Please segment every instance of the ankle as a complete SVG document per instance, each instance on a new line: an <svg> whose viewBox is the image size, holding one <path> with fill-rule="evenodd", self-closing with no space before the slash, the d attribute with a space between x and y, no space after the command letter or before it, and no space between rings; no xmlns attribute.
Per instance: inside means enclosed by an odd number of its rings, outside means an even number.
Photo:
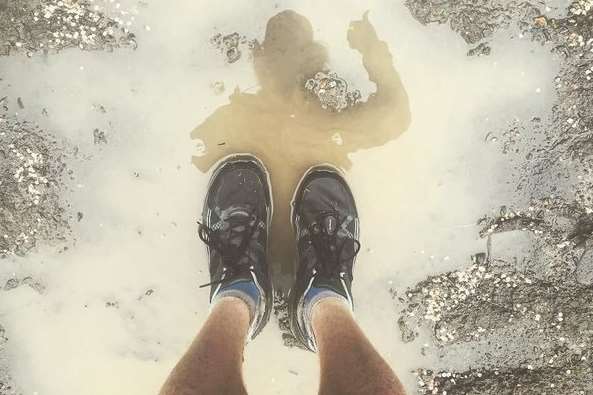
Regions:
<svg viewBox="0 0 593 395"><path fill-rule="evenodd" d="M215 298L212 303L210 309L210 316L213 318L212 321L221 322L221 320L232 321L232 326L241 332L247 332L251 324L250 313L250 309L247 303L243 299L232 296L223 296Z"/></svg>
<svg viewBox="0 0 593 395"><path fill-rule="evenodd" d="M248 314L249 334L248 339L250 338L254 329L261 311L263 302L260 290L253 281L237 281L221 288L215 295L212 301L213 306L226 301L232 300L234 304L239 303L242 307L247 309Z"/></svg>
<svg viewBox="0 0 593 395"><path fill-rule="evenodd" d="M311 311L310 316L313 329L316 333L322 331L323 327L327 327L329 322L334 323L339 320L353 320L353 313L349 305L345 299L341 297L328 297L321 299L311 307Z"/></svg>
<svg viewBox="0 0 593 395"><path fill-rule="evenodd" d="M339 293L327 288L321 288L313 287L303 296L302 307L298 315L299 325L308 343L308 347L313 351L317 351L316 333L314 321L322 322L325 320L324 313L328 308L332 310L335 306L343 310L346 315L352 316L352 310L349 301Z"/></svg>

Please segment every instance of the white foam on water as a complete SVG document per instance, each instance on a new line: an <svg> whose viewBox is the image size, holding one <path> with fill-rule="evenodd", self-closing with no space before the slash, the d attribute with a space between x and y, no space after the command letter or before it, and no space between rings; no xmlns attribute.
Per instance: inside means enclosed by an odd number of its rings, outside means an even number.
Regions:
<svg viewBox="0 0 593 395"><path fill-rule="evenodd" d="M6 329L8 355L12 375L24 394L55 395L82 394L140 394L155 393L208 314L207 292L196 287L208 281L204 249L196 235L196 222L208 179L189 163L196 149L189 137L190 130L224 102L236 85L242 90L257 91L257 82L247 58L228 66L207 41L215 32L235 32L262 39L268 18L288 7L310 18L317 38L329 48L332 67L367 94L373 90L358 55L347 48L346 35L348 24L367 9L381 39L388 42L410 99L412 126L401 137L380 148L355 153L349 178L357 198L362 224L362 248L355 273L354 294L358 321L412 392L415 384L410 370L431 362L420 355L421 341L403 345L397 327L398 310L388 288L402 290L429 274L467 266L470 254L484 250L484 242L477 239L476 219L498 206L510 192L503 180L510 168L498 146L484 143L485 134L515 117L525 120L549 107L553 96L552 79L557 66L546 49L525 41L493 41L493 55L479 58L465 56L468 46L445 26L421 26L398 1L345 2L279 1L277 6L253 6L247 1L227 3L183 0L175 2L149 2L135 19L139 50L117 50L111 53L70 50L46 58L7 57L0 59L3 79L12 83L6 94L23 97L26 107L19 116L36 122L80 147L80 160L72 163L75 180L69 198L74 209L85 215L74 227L77 245L61 255L47 248L24 258L12 258L2 261L0 277L32 275L47 287L42 294L23 286L0 294L0 321ZM246 350L245 377L249 391L261 394L290 394L315 393L318 384L316 355L284 347L273 319L262 334ZM108 145L92 145L92 132L96 127L107 132ZM218 97L209 86L214 80L225 82L226 92ZM104 105L108 113L95 111L93 105ZM123 8L135 5L133 1L121 1ZM50 117L39 116L45 106Z"/></svg>

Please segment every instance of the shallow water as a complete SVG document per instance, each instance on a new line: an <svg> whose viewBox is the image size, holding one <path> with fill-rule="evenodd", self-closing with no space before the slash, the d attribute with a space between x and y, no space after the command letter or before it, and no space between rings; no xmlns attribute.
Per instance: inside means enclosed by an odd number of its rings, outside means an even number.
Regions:
<svg viewBox="0 0 593 395"><path fill-rule="evenodd" d="M208 178L206 172L217 159L233 151L253 151L266 161L275 187L276 230L286 218L293 187L305 168L320 161L330 161L346 169L359 206L363 246L355 273L354 293L359 323L412 390L415 384L410 370L428 362L420 353L420 342L402 345L397 324L398 313L388 289L402 289L429 274L464 266L470 253L483 250L484 242L477 237L476 219L496 207L511 193L502 176L511 169L496 144L484 143L484 137L512 117L527 119L550 106L556 65L543 47L521 40L501 43L490 57L468 58L463 40L444 27L421 27L398 2L373 1L362 5L352 3L278 2L277 6L180 1L174 5L148 1L136 16L138 49L110 53L69 50L46 57L0 57L0 71L7 96L22 97L26 108L10 110L47 128L80 148L77 158L69 163L74 172L68 200L85 218L72 224L77 243L64 254L47 247L26 257L5 259L0 267L0 284L13 277L33 276L46 286L42 294L27 286L0 292L0 321L7 331L6 358L15 382L25 394L154 394L207 315L207 292L196 288L207 280L204 249L196 237L196 224ZM245 375L248 387L253 393L270 394L316 393L317 361L313 354L284 347L274 320L246 350ZM313 37L305 20L295 24L295 33L311 45L311 63L291 62L300 55L290 51L279 59L265 50L252 62L246 57L230 65L207 42L214 33L237 31L266 43L266 23L284 9L293 9L311 22ZM315 102L301 94L293 77L308 74L310 66L326 64L370 98L356 110L334 114L315 107ZM371 44L371 27L359 24L363 44L351 49L347 32L352 21L359 21L368 8L370 25L387 46ZM289 233L281 231L276 256L288 254ZM93 145L93 129L106 130L108 145ZM205 141L207 155L192 159L198 153L193 135ZM219 96L210 87L214 81L223 81L228 90ZM283 274L291 273L289 258L281 260ZM134 9L135 1L120 1L122 9ZM343 145L331 139L339 131ZM281 43L287 37L270 35ZM102 104L107 113L95 110Z"/></svg>
<svg viewBox="0 0 593 395"><path fill-rule="evenodd" d="M378 38L374 28L366 18L352 22L348 31L348 40L351 48L359 52L369 79L378 86L366 101L340 112L321 108L318 100L304 90L305 81L319 71L328 68L327 50L321 43L314 41L312 25L305 17L292 11L283 11L268 20L264 41L254 52L254 68L261 90L254 94L236 91L229 97L230 103L220 107L192 132L192 136L206 150L193 158L193 164L204 173L221 159L234 153L251 153L261 159L270 173L274 202L274 214L271 232L271 258L275 282L288 288L292 279L295 244L290 223L290 203L298 182L308 168L328 162L347 171L353 166L348 154L380 146L397 137L407 129L410 123L410 113L407 94L393 63L392 56L385 42Z"/></svg>

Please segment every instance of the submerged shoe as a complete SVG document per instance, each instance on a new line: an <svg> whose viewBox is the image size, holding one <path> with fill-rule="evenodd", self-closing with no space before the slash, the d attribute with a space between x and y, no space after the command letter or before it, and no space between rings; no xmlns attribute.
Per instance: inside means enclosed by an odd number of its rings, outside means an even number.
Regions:
<svg viewBox="0 0 593 395"><path fill-rule="evenodd" d="M251 326L248 339L254 338L263 328L269 319L273 301L273 289L266 259L268 242L268 231L270 226L272 213L272 203L268 174L262 163L251 155L235 155L224 160L213 173L205 200L201 223L199 229L199 235L208 248L211 282L202 286L211 286L210 301L214 302L221 297L230 296L241 298L249 305L251 312Z"/></svg>
<svg viewBox="0 0 593 395"><path fill-rule="evenodd" d="M342 299L352 310L353 306L351 287L353 279L352 271L357 253L360 249L359 236L359 222L355 202L350 188L338 170L328 166L318 166L309 170L302 179L297 189L293 203L292 222L297 239L297 274L295 284L291 290L289 300L289 313L292 331L298 340L311 351L316 351L316 344L311 325L311 310L316 302L326 297L336 297Z"/></svg>

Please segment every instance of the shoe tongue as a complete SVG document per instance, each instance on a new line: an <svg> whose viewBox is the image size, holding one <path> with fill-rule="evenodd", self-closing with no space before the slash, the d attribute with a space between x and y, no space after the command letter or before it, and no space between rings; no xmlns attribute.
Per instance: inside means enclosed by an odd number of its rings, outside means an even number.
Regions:
<svg viewBox="0 0 593 395"><path fill-rule="evenodd" d="M229 238L229 244L235 247L239 247L243 241L244 236L245 237L244 233L248 226L250 221L250 214L242 208L237 208L230 212L227 219L228 223L228 227L227 229L234 237Z"/></svg>
<svg viewBox="0 0 593 395"><path fill-rule="evenodd" d="M235 218L248 218L250 217L250 213L243 207L238 206L240 207L231 207L227 213L227 217L228 219Z"/></svg>
<svg viewBox="0 0 593 395"><path fill-rule="evenodd" d="M328 234L333 234L336 232L337 228L337 221L336 217L332 216L328 216L323 219L322 226Z"/></svg>

